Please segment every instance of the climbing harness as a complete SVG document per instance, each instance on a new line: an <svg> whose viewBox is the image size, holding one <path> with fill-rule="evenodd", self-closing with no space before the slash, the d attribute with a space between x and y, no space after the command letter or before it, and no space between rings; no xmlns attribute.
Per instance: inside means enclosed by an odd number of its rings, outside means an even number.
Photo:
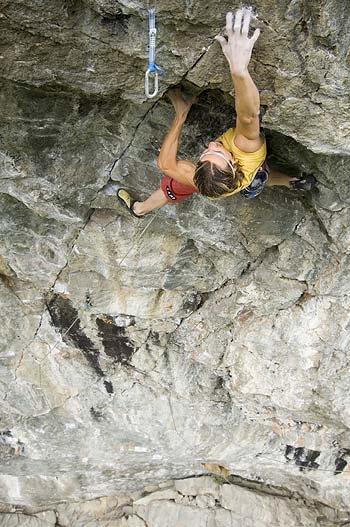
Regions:
<svg viewBox="0 0 350 527"><path fill-rule="evenodd" d="M165 74L164 70L159 66L155 64L155 55L156 33L157 32L155 22L155 8L148 9L149 27L149 61L148 68L145 74L145 94L147 98L152 98L156 96L158 92L158 72ZM153 79L153 91L151 92L150 84L151 79Z"/></svg>

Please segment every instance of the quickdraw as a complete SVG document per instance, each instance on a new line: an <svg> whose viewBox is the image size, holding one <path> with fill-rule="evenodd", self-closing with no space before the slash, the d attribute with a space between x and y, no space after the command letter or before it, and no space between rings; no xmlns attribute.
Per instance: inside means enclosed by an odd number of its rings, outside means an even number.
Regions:
<svg viewBox="0 0 350 527"><path fill-rule="evenodd" d="M155 24L155 9L148 9L149 21L149 61L148 68L145 74L145 94L147 98L152 98L156 96L158 92L158 72L160 72L164 75L165 73L163 69L155 64L155 58L156 36L157 31ZM153 78L153 92L150 91L150 79Z"/></svg>

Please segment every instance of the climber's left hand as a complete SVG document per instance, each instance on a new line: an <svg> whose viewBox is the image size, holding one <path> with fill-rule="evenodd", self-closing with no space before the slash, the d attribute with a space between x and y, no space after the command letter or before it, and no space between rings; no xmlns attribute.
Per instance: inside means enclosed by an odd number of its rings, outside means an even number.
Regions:
<svg viewBox="0 0 350 527"><path fill-rule="evenodd" d="M254 45L260 34L260 30L256 29L250 39L248 35L252 13L250 9L245 8L243 9L238 9L235 14L234 23L233 22L233 14L229 11L226 16L226 29L227 39L220 35L215 37L220 44L223 52L229 64L232 75L242 76L246 73L251 57L252 52Z"/></svg>

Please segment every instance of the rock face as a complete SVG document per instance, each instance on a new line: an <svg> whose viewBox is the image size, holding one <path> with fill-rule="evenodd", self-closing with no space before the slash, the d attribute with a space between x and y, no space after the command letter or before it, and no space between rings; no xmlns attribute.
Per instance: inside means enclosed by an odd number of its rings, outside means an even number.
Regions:
<svg viewBox="0 0 350 527"><path fill-rule="evenodd" d="M234 114L229 72L214 36L223 29L226 11L239 7L230 3L163 0L157 3L157 62L167 70L157 97L148 101L144 94L144 73L147 66L147 9L145 2L101 0L18 0L1 5L0 277L2 320L0 329L1 453L0 498L4 526L18 520L15 511L41 512L43 525L55 525L58 504L136 493L148 485L211 473L219 465L234 482L206 498L181 504L172 496L140 505L110 525L130 527L169 525L179 513L185 526L195 521L215 527L243 525L337 525L349 512L350 409L348 396L350 212L349 55L349 20L344 0L292 1L262 0L255 2L256 22L262 31L253 56L251 72L261 92L262 123L267 133L270 163L285 170L314 172L319 180L318 191L306 194L271 187L254 201L238 196L216 202L196 195L175 207L170 205L140 220L133 219L117 204L115 189L124 185L142 199L159 186L160 174L156 164L159 148L174 114L164 95L168 87L181 82L185 91L198 97L185 126L179 155L194 160L207 142L233 124ZM231 493L250 510L267 509L261 519L228 506ZM296 503L290 506L266 493L267 486ZM37 515L30 525L42 526ZM208 480L194 479L205 486Z"/></svg>
<svg viewBox="0 0 350 527"><path fill-rule="evenodd" d="M324 506L306 507L301 498L291 497L287 491L265 488L265 494L257 493L253 486L245 486L242 482L227 481L204 476L196 478L164 482L160 487L150 487L142 493L135 493L131 496L108 497L81 503L60 504L53 510L23 515L16 513L6 513L1 516L4 527L71 527L164 527L184 527L191 525L200 527L204 525L212 527L239 527L243 525L250 527L269 527L273 525L314 527L316 521L330 515L330 511ZM334 525L343 525L347 517L335 512L332 519L338 522Z"/></svg>

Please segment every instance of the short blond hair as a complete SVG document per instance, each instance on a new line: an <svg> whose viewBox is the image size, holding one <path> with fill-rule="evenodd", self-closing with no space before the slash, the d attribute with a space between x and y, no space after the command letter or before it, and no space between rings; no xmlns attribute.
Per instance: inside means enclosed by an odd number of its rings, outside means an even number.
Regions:
<svg viewBox="0 0 350 527"><path fill-rule="evenodd" d="M240 188L244 175L239 163L235 161L235 169L234 173L231 169L221 169L215 164L208 161L199 161L196 166L194 178L194 182L200 194L215 199L220 199Z"/></svg>

